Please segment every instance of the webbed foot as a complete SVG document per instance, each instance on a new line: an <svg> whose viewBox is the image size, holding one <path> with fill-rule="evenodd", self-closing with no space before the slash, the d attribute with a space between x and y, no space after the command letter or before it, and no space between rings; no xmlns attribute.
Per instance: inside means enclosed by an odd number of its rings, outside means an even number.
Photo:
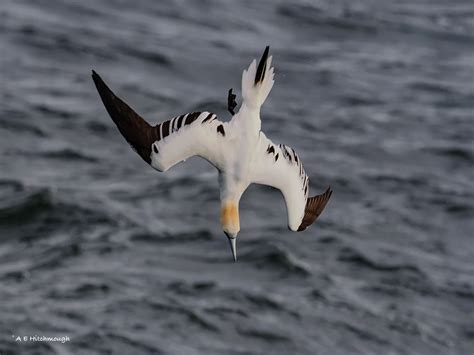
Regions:
<svg viewBox="0 0 474 355"><path fill-rule="evenodd" d="M235 114L234 110L237 105L236 99L236 95L232 93L233 89L231 88L228 93L228 110L232 115L236 115Z"/></svg>

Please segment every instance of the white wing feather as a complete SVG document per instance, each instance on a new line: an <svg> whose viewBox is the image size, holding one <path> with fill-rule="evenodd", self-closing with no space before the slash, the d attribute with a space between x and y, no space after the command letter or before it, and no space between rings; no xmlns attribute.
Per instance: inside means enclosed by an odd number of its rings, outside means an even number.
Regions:
<svg viewBox="0 0 474 355"><path fill-rule="evenodd" d="M226 141L225 136L228 123L218 121L215 114L207 112L194 112L179 116L152 126L138 114L127 104L113 93L98 74L93 71L92 77L106 109L121 133L131 146L146 162L159 171L165 171L177 163L195 155L203 157L220 170L224 158L222 148Z"/></svg>
<svg viewBox="0 0 474 355"><path fill-rule="evenodd" d="M165 171L180 162L187 159L192 156L199 156L207 160L219 170L222 166L225 157L223 155L223 147L226 143L225 134L228 123L217 120L216 115L208 112L202 112L193 122L187 125L183 125L178 129L160 140L155 141L152 146L151 155L151 166L160 171ZM176 126L175 119L171 120L170 129L173 130L172 126ZM189 114L184 116L183 122Z"/></svg>
<svg viewBox="0 0 474 355"><path fill-rule="evenodd" d="M282 192L287 207L289 228L294 231L298 230L305 213L305 208L308 195L308 179L301 162L293 149L284 145L276 145L261 132L257 149L254 167L251 179L253 183L268 185L278 189Z"/></svg>

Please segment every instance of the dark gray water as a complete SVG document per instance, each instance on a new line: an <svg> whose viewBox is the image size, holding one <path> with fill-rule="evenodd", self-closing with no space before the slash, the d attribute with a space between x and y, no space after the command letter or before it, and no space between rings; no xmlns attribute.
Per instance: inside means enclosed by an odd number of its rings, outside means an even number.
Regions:
<svg viewBox="0 0 474 355"><path fill-rule="evenodd" d="M294 1L143 1L2 0L0 4L0 354L472 354L474 350L474 168L474 4L470 1ZM105 112L90 78L91 68L97 70L116 92L153 123L196 109L213 110L226 120L227 89L240 92L241 71L270 44L276 72L276 84L262 111L262 129L276 142L293 145L304 162L315 194L330 184L335 192L320 220L308 231L298 234L287 231L285 206L280 194L269 188L253 185L242 198L238 264L233 264L227 241L219 226L219 196L216 170L196 157L163 175L152 170L129 148ZM70 342L15 342L11 335L69 336Z"/></svg>

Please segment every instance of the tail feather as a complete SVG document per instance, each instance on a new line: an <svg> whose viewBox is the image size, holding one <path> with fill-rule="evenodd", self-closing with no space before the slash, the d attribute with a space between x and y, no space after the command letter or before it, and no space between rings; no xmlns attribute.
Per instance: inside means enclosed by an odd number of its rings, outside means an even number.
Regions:
<svg viewBox="0 0 474 355"><path fill-rule="evenodd" d="M244 102L249 106L259 108L264 102L272 88L274 83L274 69L271 67L272 57L268 56L269 48L267 45L257 68L256 60L253 60L248 69L243 71L242 80L242 94Z"/></svg>
<svg viewBox="0 0 474 355"><path fill-rule="evenodd" d="M265 50L260 60L257 70L255 78L255 85L261 82L263 82L265 75L267 61L269 49L269 46L266 46Z"/></svg>

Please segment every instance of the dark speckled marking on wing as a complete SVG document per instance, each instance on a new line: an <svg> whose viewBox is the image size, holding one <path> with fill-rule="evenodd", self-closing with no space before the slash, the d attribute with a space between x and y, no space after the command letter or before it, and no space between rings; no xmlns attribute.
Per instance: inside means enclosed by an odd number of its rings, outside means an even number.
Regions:
<svg viewBox="0 0 474 355"><path fill-rule="evenodd" d="M186 117L184 124L184 125L188 125L194 122L201 114L201 112L194 112L190 114Z"/></svg>
<svg viewBox="0 0 474 355"><path fill-rule="evenodd" d="M225 131L223 126L222 124L217 127L217 132L223 135L224 137L225 135Z"/></svg>
<svg viewBox="0 0 474 355"><path fill-rule="evenodd" d="M209 113L208 116L200 123L205 123L209 121L214 115L215 114Z"/></svg>
<svg viewBox="0 0 474 355"><path fill-rule="evenodd" d="M170 122L169 120L162 123L162 139L166 138L170 133Z"/></svg>
<svg viewBox="0 0 474 355"><path fill-rule="evenodd" d="M186 116L189 116L187 115L183 115L185 116L180 116L177 123L177 130L179 130L181 128L183 121Z"/></svg>

